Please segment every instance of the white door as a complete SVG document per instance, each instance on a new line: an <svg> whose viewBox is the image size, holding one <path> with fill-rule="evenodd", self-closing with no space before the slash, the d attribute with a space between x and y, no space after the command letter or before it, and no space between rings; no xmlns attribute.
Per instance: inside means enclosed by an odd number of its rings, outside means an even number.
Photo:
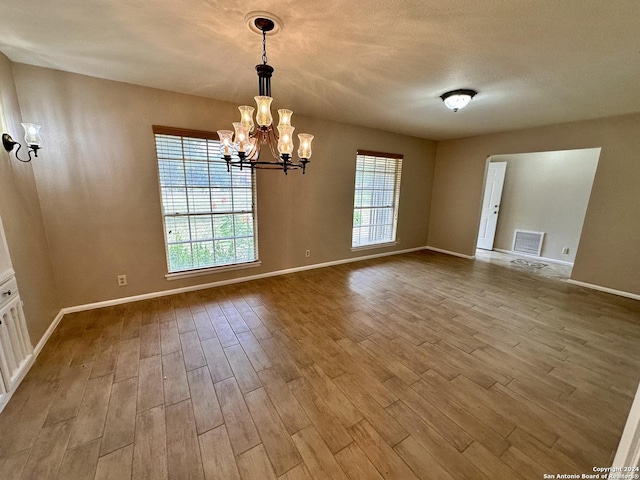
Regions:
<svg viewBox="0 0 640 480"><path fill-rule="evenodd" d="M483 249L492 250L495 236L502 193L503 188L507 162L490 162L488 168L483 200L481 217L477 247Z"/></svg>

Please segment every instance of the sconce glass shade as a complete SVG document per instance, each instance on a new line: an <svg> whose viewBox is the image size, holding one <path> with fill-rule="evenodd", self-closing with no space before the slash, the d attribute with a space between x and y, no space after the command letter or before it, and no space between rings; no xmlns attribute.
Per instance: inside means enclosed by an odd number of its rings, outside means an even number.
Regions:
<svg viewBox="0 0 640 480"><path fill-rule="evenodd" d="M229 130L221 130L217 132L219 137L220 143L221 155L231 155L231 149L232 139L234 132Z"/></svg>
<svg viewBox="0 0 640 480"><path fill-rule="evenodd" d="M256 122L259 126L263 127L267 127L272 124L273 120L270 109L271 103L273 99L267 96L256 96L254 98L257 105Z"/></svg>
<svg viewBox="0 0 640 480"><path fill-rule="evenodd" d="M290 127L291 123L291 117L293 113L291 110L285 109L280 109L278 110L279 116L279 126L289 125Z"/></svg>
<svg viewBox="0 0 640 480"><path fill-rule="evenodd" d="M279 125L277 128L279 133L278 150L281 155L288 154L286 155L291 155L294 147L293 142L293 132L295 128L290 125Z"/></svg>
<svg viewBox="0 0 640 480"><path fill-rule="evenodd" d="M245 152L246 150L248 133L246 124L239 122L234 122L233 125L235 132L235 143L239 152Z"/></svg>
<svg viewBox="0 0 640 480"><path fill-rule="evenodd" d="M254 128L253 114L256 108L249 106L239 106L238 108L241 114L241 123L245 124L246 128L247 128L247 132L252 132Z"/></svg>
<svg viewBox="0 0 640 480"><path fill-rule="evenodd" d="M442 99L447 107L455 112L464 107L468 105L471 100L477 93L476 91L467 89L458 90L447 92L441 96Z"/></svg>
<svg viewBox="0 0 640 480"><path fill-rule="evenodd" d="M298 135L299 141L299 145L298 154L299 158L308 160L312 154L311 145L312 139L313 141L314 136L310 134L303 133Z"/></svg>
<svg viewBox="0 0 640 480"><path fill-rule="evenodd" d="M42 142L40 134L41 125L30 123L21 123L22 127L24 128L25 134L24 138L27 145L33 148L35 146L40 147Z"/></svg>

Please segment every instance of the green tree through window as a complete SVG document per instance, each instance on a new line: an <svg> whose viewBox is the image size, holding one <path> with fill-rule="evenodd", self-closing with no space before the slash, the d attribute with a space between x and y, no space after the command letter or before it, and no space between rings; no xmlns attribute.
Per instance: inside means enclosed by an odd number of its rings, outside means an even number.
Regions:
<svg viewBox="0 0 640 480"><path fill-rule="evenodd" d="M354 194L354 204L352 242L352 248L356 248L396 241L396 234L402 162L402 155L364 151L359 150L356 159L356 174Z"/></svg>
<svg viewBox="0 0 640 480"><path fill-rule="evenodd" d="M255 207L255 178L249 169L240 170L236 168L227 171L227 166L219 153L220 146L215 133L186 131L182 134L169 134L160 127L154 127L168 269L172 273L252 262L257 260Z"/></svg>

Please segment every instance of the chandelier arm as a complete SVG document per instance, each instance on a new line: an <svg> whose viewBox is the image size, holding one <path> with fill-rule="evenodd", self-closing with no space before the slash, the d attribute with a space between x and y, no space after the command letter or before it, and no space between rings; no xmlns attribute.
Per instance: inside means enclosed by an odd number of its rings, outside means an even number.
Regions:
<svg viewBox="0 0 640 480"><path fill-rule="evenodd" d="M251 149L246 155L246 156L249 161L254 161L252 160L257 159L256 154L259 153L259 149L257 147L259 140L259 138L255 135L251 135L250 138L254 138L255 140L252 145Z"/></svg>
<svg viewBox="0 0 640 480"><path fill-rule="evenodd" d="M244 163L244 168L248 167L258 169L266 169L283 170L283 164L279 162L275 161L253 161L249 163L247 162ZM303 169L302 165L297 163L287 162L287 170L292 170ZM232 160L230 165L233 167L240 167L240 164L238 160L234 161Z"/></svg>
<svg viewBox="0 0 640 480"><path fill-rule="evenodd" d="M28 158L28 160L24 160L19 157L18 153L22 147L21 143L17 143L18 147L14 153L16 159L20 161L20 162L27 163L32 161L31 152L32 150L30 149L27 150ZM37 148L33 150L35 152L37 157Z"/></svg>
<svg viewBox="0 0 640 480"><path fill-rule="evenodd" d="M281 157L277 149L277 146L278 140L275 136L275 133L273 127L270 127L268 132L267 141L269 147L271 152L272 156L280 162L281 158Z"/></svg>

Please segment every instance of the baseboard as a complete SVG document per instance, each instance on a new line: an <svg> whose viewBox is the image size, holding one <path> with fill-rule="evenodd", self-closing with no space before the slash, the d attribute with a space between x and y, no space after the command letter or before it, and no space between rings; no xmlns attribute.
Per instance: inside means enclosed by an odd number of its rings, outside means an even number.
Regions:
<svg viewBox="0 0 640 480"><path fill-rule="evenodd" d="M4 408L17 390L23 380L35 362L40 353L62 319L64 315L62 309L56 316L48 328L39 341L18 377L12 391L4 395L0 401L0 414Z"/></svg>
<svg viewBox="0 0 640 480"><path fill-rule="evenodd" d="M611 469L618 468L617 472L624 472L623 468L636 467L640 467L640 386L639 386L628 417Z"/></svg>
<svg viewBox="0 0 640 480"><path fill-rule="evenodd" d="M424 246L401 250L362 256L281 270L255 275L187 287L162 291L82 305L62 308L41 338L35 348L24 369L20 374L12 391L0 397L0 413L3 410L35 362L37 358L59 324L65 314L128 303L143 300L215 287L225 285L239 283L264 278L337 265L418 251L428 248Z"/></svg>
<svg viewBox="0 0 640 480"><path fill-rule="evenodd" d="M471 256L459 253L438 248L429 246L426 247L426 249L432 251L445 254L459 257L472 260L475 259L475 256Z"/></svg>
<svg viewBox="0 0 640 480"><path fill-rule="evenodd" d="M494 248L495 251L512 255L518 256L522 256L540 261L557 264L573 267L574 263L545 257L540 257L533 255L526 254L509 250Z"/></svg>
<svg viewBox="0 0 640 480"><path fill-rule="evenodd" d="M333 261L309 265L259 274L230 279L174 289L160 291L128 297L123 297L115 299L63 308L62 311L65 314L124 304L144 300L177 294L206 289L219 286L227 285L304 271L360 261L388 256L403 254L428 249L429 247L421 246L407 249L355 257Z"/></svg>
<svg viewBox="0 0 640 480"><path fill-rule="evenodd" d="M571 279L567 279L567 283L603 292L637 300L640 300L640 295L629 292L617 290L593 284L591 284Z"/></svg>

